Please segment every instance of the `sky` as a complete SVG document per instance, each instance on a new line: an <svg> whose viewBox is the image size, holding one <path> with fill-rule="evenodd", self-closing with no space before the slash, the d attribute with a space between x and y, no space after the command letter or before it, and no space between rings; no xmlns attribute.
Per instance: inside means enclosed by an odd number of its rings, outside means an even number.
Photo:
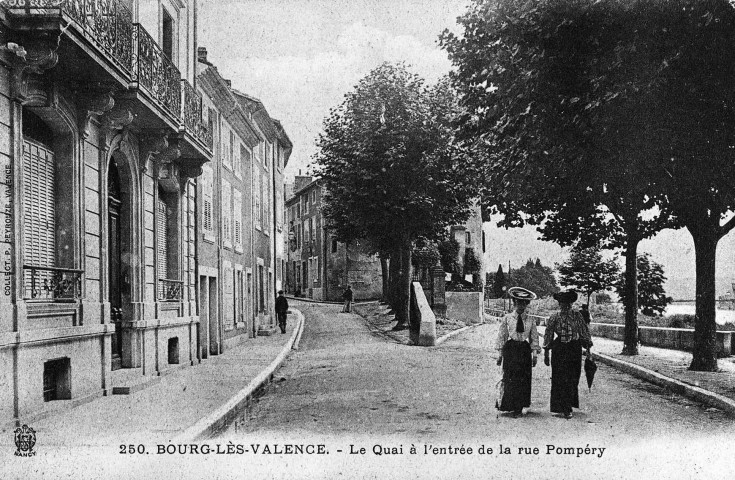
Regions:
<svg viewBox="0 0 735 480"><path fill-rule="evenodd" d="M429 82L435 81L451 69L446 53L437 46L438 35L446 28L457 32L456 18L466 10L468 0L199 0L198 45L207 47L209 58L237 89L260 98L271 116L280 120L295 145L286 172L287 178L306 173L315 150L315 140L330 109L339 105L345 95L359 80L384 61L404 61ZM529 258L540 258L543 264L551 266L565 260L569 252L552 243L540 241L534 227L506 230L487 222L484 227L488 240L487 269L495 272L498 264L520 266ZM653 239L642 242L640 251L649 252L664 268L675 296L693 296L694 252L691 236L684 230L663 232ZM720 241L717 260L718 294L724 293L735 276L735 232Z"/></svg>

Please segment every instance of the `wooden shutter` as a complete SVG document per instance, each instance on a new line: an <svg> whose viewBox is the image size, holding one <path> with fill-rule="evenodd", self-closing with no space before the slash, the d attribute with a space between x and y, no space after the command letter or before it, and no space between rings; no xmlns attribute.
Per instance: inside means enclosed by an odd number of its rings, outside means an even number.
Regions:
<svg viewBox="0 0 735 480"><path fill-rule="evenodd" d="M213 224L213 171L208 167L204 169L202 177L203 208L203 229L205 232L212 233L214 229Z"/></svg>
<svg viewBox="0 0 735 480"><path fill-rule="evenodd" d="M168 207L163 199L160 197L161 193L159 192L156 232L157 238L157 252L158 256L157 261L158 279L168 279L168 230L167 226L168 212Z"/></svg>
<svg viewBox="0 0 735 480"><path fill-rule="evenodd" d="M24 141L23 145L24 217L24 242L25 264L30 266L49 267L55 266L55 180L55 164L53 152L47 148L34 142Z"/></svg>
<svg viewBox="0 0 735 480"><path fill-rule="evenodd" d="M242 192L238 190L234 190L234 242L237 247L242 247Z"/></svg>

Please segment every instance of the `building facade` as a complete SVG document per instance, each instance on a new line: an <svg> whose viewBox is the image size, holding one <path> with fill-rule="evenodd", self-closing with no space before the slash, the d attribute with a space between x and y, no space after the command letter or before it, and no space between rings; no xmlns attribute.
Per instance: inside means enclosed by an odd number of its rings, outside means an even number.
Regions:
<svg viewBox="0 0 735 480"><path fill-rule="evenodd" d="M80 7L80 1L0 1L0 44L8 46L0 54L0 159L2 163L3 283L0 311L0 356L4 365L0 381L0 417L22 419L102 395L127 391L132 384L198 360L197 344L195 180L212 157L213 139L202 118L202 100L195 87L196 7L193 0L102 0Z"/></svg>
<svg viewBox="0 0 735 480"><path fill-rule="evenodd" d="M290 294L311 298L316 300L339 301L347 286L352 286L355 300L379 299L382 293L382 274L379 258L370 254L362 243L357 241L346 244L338 241L324 226L322 215L322 205L324 190L319 181L307 176L296 176L293 186L293 194L286 202L286 213L289 225L288 260L286 267L286 290Z"/></svg>

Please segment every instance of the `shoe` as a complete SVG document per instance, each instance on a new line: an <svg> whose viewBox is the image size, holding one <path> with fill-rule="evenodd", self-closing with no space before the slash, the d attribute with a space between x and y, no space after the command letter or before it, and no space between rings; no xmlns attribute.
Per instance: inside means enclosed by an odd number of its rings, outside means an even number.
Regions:
<svg viewBox="0 0 735 480"><path fill-rule="evenodd" d="M570 419L574 416L573 415L571 411L569 412L564 413L564 418L566 419Z"/></svg>
<svg viewBox="0 0 735 480"><path fill-rule="evenodd" d="M512 416L513 418L517 418L522 417L523 413L522 410L520 411L514 411L512 412Z"/></svg>

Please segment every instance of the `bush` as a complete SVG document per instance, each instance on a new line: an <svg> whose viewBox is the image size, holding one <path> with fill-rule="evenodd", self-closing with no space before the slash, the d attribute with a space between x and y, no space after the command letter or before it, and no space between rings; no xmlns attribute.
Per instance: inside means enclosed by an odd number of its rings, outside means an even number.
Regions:
<svg viewBox="0 0 735 480"><path fill-rule="evenodd" d="M603 305L610 304L612 301L611 297L608 293L604 292L600 292L595 295L595 303L599 305Z"/></svg>
<svg viewBox="0 0 735 480"><path fill-rule="evenodd" d="M694 328L694 315L680 314L677 314L666 317L667 322L668 322L667 326L670 328Z"/></svg>

